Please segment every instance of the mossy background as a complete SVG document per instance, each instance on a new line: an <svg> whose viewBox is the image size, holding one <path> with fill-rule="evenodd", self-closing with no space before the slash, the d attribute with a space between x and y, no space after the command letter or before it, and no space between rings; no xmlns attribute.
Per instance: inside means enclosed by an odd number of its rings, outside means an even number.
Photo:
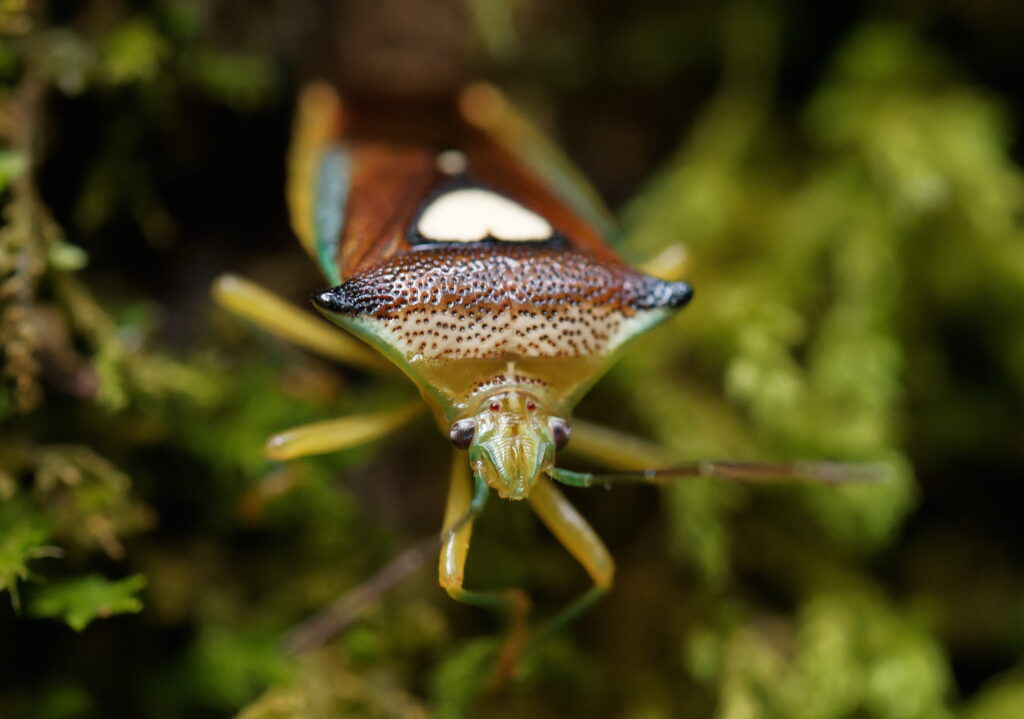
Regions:
<svg viewBox="0 0 1024 719"><path fill-rule="evenodd" d="M1024 716L1024 338L1023 5L1013 2L798 3L517 0L350 2L205 0L53 3L0 1L0 178L5 213L0 238L0 591L0 717L190 717L717 717L723 719L1017 719ZM427 420L370 447L276 466L261 456L265 436L302 422L395 405L409 389L337 367L264 335L212 306L208 288L219 272L239 272L300 303L324 284L289 232L283 198L284 162L294 97L304 81L322 75L350 88L409 95L441 93L475 76L496 80L589 174L623 220L622 253L637 262L682 241L697 299L680 316L640 340L581 406L578 414L657 441L674 459L825 457L886 462L893 478L880 486L755 488L709 482L569 493L607 541L620 567L615 591L582 621L524 656L519 679L498 690L486 689L502 622L450 601L437 586L430 562L320 652L292 661L280 650L286 633L441 523L448 445ZM537 616L549 615L587 586L585 576L523 506L493 501L475 531L468 582L479 587L523 586L535 598Z"/></svg>

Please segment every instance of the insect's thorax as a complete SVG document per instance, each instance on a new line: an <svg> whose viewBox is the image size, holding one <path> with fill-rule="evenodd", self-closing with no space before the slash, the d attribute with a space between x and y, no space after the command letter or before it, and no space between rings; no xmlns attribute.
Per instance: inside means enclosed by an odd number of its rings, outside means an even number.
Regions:
<svg viewBox="0 0 1024 719"><path fill-rule="evenodd" d="M518 389L534 395L550 410L565 417L626 341L668 316L690 298L690 287L684 283L668 283L632 270L607 246L591 238L529 182L521 183L518 196L505 195L480 180L471 153L407 154L373 144L354 148L381 180L420 177L422 186L382 216L397 218L382 230L378 215L350 217L343 237L341 269L347 280L315 299L323 312L373 344L414 380L442 422L448 423L468 412L485 394ZM362 233L378 239L368 248L357 241ZM414 172L414 156L427 163L422 174Z"/></svg>
<svg viewBox="0 0 1024 719"><path fill-rule="evenodd" d="M566 415L626 341L667 316L690 296L688 286L666 282L638 273L622 263L573 250L557 238L541 242L500 242L440 243L423 246L393 256L319 297L317 301L332 318L373 343L414 380L440 417L450 421L487 393L517 387L536 395L550 410Z"/></svg>
<svg viewBox="0 0 1024 719"><path fill-rule="evenodd" d="M488 397L515 390L535 398L538 403L557 416L568 417L579 398L604 369L606 361L603 357L578 357L514 358L480 358L451 360L437 359L425 359L411 363L411 375L442 426L446 427L457 419L473 412Z"/></svg>

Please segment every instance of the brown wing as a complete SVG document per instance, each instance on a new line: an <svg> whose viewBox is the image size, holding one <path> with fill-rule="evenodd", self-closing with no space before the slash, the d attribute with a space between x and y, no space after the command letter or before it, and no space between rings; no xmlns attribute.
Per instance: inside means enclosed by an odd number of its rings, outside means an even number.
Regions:
<svg viewBox="0 0 1024 719"><path fill-rule="evenodd" d="M471 145L468 154L470 172L485 185L514 200L546 219L565 240L571 249L581 250L610 260L621 261L602 235L593 227L576 214L549 190L546 184L530 172L520 159L489 141L490 137L484 139L479 145Z"/></svg>
<svg viewBox="0 0 1024 719"><path fill-rule="evenodd" d="M395 145L368 141L353 144L352 150L352 182L348 197L345 222L338 251L338 265L342 278L347 279L407 248L406 232L415 214L444 177L436 168L435 153L431 148Z"/></svg>
<svg viewBox="0 0 1024 719"><path fill-rule="evenodd" d="M555 145L524 117L517 112L496 88L478 83L466 88L459 97L460 116L470 129L466 149L471 170L481 181L548 219L573 248L618 261L618 256L607 243L617 235L617 225L595 190Z"/></svg>
<svg viewBox="0 0 1024 719"><path fill-rule="evenodd" d="M441 171L438 159L443 152L457 150L466 163L461 181L484 187L515 202L546 219L570 249L590 253L616 265L621 262L605 242L615 227L594 193L555 149L492 88L474 85L449 103L394 103L365 98L350 98L343 104L333 89L319 83L303 91L290 160L289 197L295 231L334 285L411 248L409 230L426 203L453 180L451 171Z"/></svg>

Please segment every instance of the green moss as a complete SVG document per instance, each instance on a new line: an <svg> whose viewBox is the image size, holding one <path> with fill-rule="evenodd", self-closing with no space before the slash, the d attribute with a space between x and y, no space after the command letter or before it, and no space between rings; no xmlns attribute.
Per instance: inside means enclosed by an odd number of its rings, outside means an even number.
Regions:
<svg viewBox="0 0 1024 719"><path fill-rule="evenodd" d="M617 586L598 607L556 637L528 646L514 681L491 684L504 621L452 603L437 586L431 561L316 653L295 659L282 649L291 629L359 584L441 521L449 445L426 419L372 446L280 465L262 454L266 436L298 424L398 404L410 388L332 366L211 309L207 286L225 269L258 278L301 304L321 281L286 231L282 168L297 79L313 55L333 69L339 49L306 46L310 27L330 25L304 4L81 3L29 20L29 6L0 6L0 185L5 221L0 233L0 586L15 606L0 613L0 700L2 717L437 717L705 716L723 719L1010 719L1024 701L1018 658L1024 650L1019 522L1024 356L1024 174L1019 165L1020 108L983 69L1020 59L999 40L1014 16L990 3L916 11L901 23L850 10L841 34L819 33L810 11L738 3L674 8L646 2L608 11L578 3L534 14L521 2L473 6L493 68L529 106L546 112L583 165L620 197L639 183L623 212L623 251L637 261L681 241L696 299L681 315L638 341L580 407L580 415L654 440L672 459L821 457L883 463L888 481L860 486L745 486L693 480L660 490L566 491L609 543L618 563ZM586 588L586 576L519 504L492 505L476 524L466 586L524 586L536 602L531 620L539 624ZM964 46L934 30L928 13L945 13L975 41ZM349 78L398 62L381 43Z"/></svg>
<svg viewBox="0 0 1024 719"><path fill-rule="evenodd" d="M122 580L112 581L96 575L89 576L47 585L34 594L30 611L34 616L60 618L76 631L81 631L95 620L128 613L134 614L142 611L143 603L136 595L145 585L145 578L138 574Z"/></svg>

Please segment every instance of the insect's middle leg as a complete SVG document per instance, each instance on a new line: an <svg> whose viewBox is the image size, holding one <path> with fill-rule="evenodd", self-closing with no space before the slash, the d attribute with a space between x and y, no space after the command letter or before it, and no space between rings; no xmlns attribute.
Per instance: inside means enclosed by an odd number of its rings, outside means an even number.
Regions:
<svg viewBox="0 0 1024 719"><path fill-rule="evenodd" d="M282 461L318 454L328 453L363 445L386 436L402 427L417 416L424 408L423 402L417 399L396 408L321 421L295 427L271 436L265 446L265 455L270 459Z"/></svg>
<svg viewBox="0 0 1024 719"><path fill-rule="evenodd" d="M593 582L592 587L547 623L542 631L546 633L557 630L584 612L600 599L612 586L615 569L614 562L609 552L594 530L549 479L540 477L529 494L529 500L536 513L552 533L567 550L583 567Z"/></svg>
<svg viewBox="0 0 1024 719"><path fill-rule="evenodd" d="M471 483L469 468L465 453L456 451L453 457L448 496L444 520L443 542L439 560L439 582L448 594L457 601L501 611L509 616L509 633L501 652L496 677L511 675L525 640L525 621L530 605L529 599L521 590L511 589L500 592L487 592L464 589L464 572L472 532L473 520L482 510L489 493L489 487L481 477Z"/></svg>

